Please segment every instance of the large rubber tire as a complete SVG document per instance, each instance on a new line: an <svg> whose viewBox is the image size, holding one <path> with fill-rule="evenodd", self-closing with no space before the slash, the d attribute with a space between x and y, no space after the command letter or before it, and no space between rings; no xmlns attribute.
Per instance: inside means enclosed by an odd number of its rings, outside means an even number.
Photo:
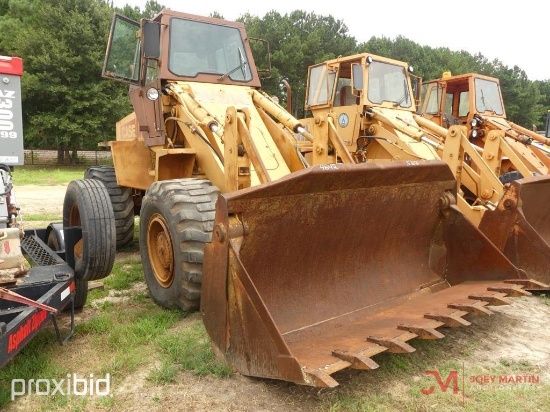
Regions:
<svg viewBox="0 0 550 412"><path fill-rule="evenodd" d="M58 224L50 224L47 229L46 243L49 248L56 252L64 250L65 246L63 235L61 232L63 227L60 228ZM88 282L84 280L75 278L75 287L74 308L79 309L83 308L87 300L88 292ZM70 305L64 309L66 311L70 309Z"/></svg>
<svg viewBox="0 0 550 412"><path fill-rule="evenodd" d="M154 182L147 191L143 199L140 217L140 227L139 236L142 265L150 295L159 305L168 308L179 308L184 311L195 311L199 309L202 277L202 268L205 244L211 241L215 210L215 203L220 191L207 180L197 179L179 179Z"/></svg>
<svg viewBox="0 0 550 412"><path fill-rule="evenodd" d="M82 309L86 303L88 294L88 281L83 280L75 278L75 286L74 309Z"/></svg>
<svg viewBox="0 0 550 412"><path fill-rule="evenodd" d="M114 167L110 166L94 166L88 168L85 172L84 179L95 179L101 181L107 189L112 207L114 212L116 229L116 245L118 249L122 248L131 242L134 237L134 205L132 188L120 186L117 183Z"/></svg>
<svg viewBox="0 0 550 412"><path fill-rule="evenodd" d="M73 248L75 261L74 268L75 278L87 281L101 279L109 275L113 267L116 251L116 235L114 217L107 190L102 182L92 179L81 179L70 182L67 188L63 208L63 226L64 230L70 227L82 227L82 237Z"/></svg>

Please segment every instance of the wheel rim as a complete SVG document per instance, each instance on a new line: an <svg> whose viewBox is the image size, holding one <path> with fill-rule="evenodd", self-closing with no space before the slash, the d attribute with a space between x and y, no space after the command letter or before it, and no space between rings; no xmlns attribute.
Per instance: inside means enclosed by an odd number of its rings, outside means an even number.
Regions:
<svg viewBox="0 0 550 412"><path fill-rule="evenodd" d="M80 213L78 208L76 204L71 207L68 219L69 219L68 226L71 227L78 227L82 225L81 220ZM82 238L76 242L73 249L74 259L78 260L82 259L83 251L83 240Z"/></svg>
<svg viewBox="0 0 550 412"><path fill-rule="evenodd" d="M153 273L157 281L162 287L167 288L172 284L174 277L174 259L172 242L166 221L161 215L155 214L149 222L147 234L147 246L149 258L152 268Z"/></svg>

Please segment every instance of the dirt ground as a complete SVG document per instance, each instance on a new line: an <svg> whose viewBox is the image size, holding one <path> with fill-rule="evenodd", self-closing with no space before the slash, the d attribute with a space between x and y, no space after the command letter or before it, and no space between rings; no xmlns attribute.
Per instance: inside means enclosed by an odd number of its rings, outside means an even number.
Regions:
<svg viewBox="0 0 550 412"><path fill-rule="evenodd" d="M21 185L14 188L17 205L18 205L25 224L25 228L30 228L41 227L49 222L36 221L28 222L24 219L26 215L53 215L61 217L63 202L67 185L44 186L34 185Z"/></svg>
<svg viewBox="0 0 550 412"><path fill-rule="evenodd" d="M141 370L126 379L113 389L117 399L117 405L125 405L121 410L130 411L141 410L156 411L171 410L194 411L271 411L275 412L329 410L323 400L330 391L298 386L289 383L250 378L236 374L228 379L218 379L214 377L197 377L186 373L179 383L156 386L145 378L150 370ZM494 315L468 319L473 322L470 327L444 330L445 340L452 343L441 356L453 358L452 348L460 348L467 343L475 342L474 350L465 361L466 367L479 368L486 364L489 368L499 365L513 364L522 361L527 362L534 367L541 381L547 384L550 380L550 307L548 300L535 296L513 298L513 305L493 307ZM17 200L24 214L52 214L61 215L65 186L21 186L16 189ZM368 385L370 379L363 376L375 372L352 373L343 379L341 389L353 383L356 392L358 385ZM25 400L11 405L9 410L26 410ZM410 379L391 383L395 385L411 385L417 377L411 375ZM183 320L186 322L200 322L200 317L196 314ZM80 316L86 318L86 308ZM514 374L512 369L503 373ZM83 354L88 352L83 346Z"/></svg>

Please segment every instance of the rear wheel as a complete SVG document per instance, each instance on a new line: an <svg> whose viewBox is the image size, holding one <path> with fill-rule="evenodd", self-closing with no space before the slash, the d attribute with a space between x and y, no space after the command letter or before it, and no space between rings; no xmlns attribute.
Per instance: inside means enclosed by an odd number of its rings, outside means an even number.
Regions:
<svg viewBox="0 0 550 412"><path fill-rule="evenodd" d="M101 181L90 179L81 179L70 182L67 188L63 208L63 226L64 230L70 227L81 227L82 237L73 245L66 244L67 248L71 248L74 255L74 266L75 278L86 281L101 279L109 275L113 266L116 252L116 238L114 216L107 190Z"/></svg>
<svg viewBox="0 0 550 412"><path fill-rule="evenodd" d="M139 236L142 264L148 289L152 297L159 305L169 308L179 308L185 311L199 310L202 277L202 267L205 244L211 241L215 210L215 204L219 190L207 180L195 179L180 179L154 182L147 191L143 199L140 217L140 232Z"/></svg>
<svg viewBox="0 0 550 412"><path fill-rule="evenodd" d="M85 179L95 179L101 181L107 189L112 207L114 212L116 228L116 245L119 249L132 241L134 236L134 205L132 188L120 186L117 183L114 167L110 166L94 166L87 169L84 176Z"/></svg>

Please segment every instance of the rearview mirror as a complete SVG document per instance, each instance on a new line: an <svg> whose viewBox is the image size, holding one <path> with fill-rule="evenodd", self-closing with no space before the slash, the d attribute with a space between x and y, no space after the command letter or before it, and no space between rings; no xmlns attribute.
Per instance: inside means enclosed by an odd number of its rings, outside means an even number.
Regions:
<svg viewBox="0 0 550 412"><path fill-rule="evenodd" d="M157 22L143 20L142 23L142 30L144 53L144 57L147 58L157 59L160 58L160 24Z"/></svg>

